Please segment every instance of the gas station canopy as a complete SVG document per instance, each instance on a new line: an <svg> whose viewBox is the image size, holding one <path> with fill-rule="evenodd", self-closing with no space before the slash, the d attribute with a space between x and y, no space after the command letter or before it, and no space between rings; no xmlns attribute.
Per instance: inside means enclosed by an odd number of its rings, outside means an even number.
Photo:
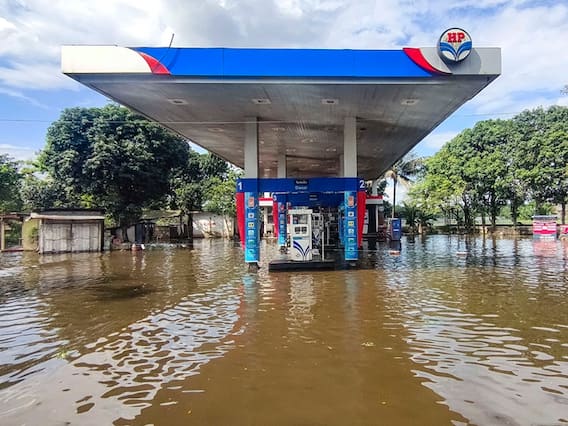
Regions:
<svg viewBox="0 0 568 426"><path fill-rule="evenodd" d="M240 49L218 48L128 48L113 46L64 46L62 50L62 71L79 82L165 126L239 167L244 166L246 124L253 120L258 123L258 177L277 177L278 161L286 160L286 175L303 178L341 176L341 161L344 145L344 124L346 116L356 118L357 160L357 176L364 179L373 179L379 176L427 135L441 122L495 79L501 73L501 54L499 48L474 48L466 61L453 63L442 60L436 48L389 50Z"/></svg>

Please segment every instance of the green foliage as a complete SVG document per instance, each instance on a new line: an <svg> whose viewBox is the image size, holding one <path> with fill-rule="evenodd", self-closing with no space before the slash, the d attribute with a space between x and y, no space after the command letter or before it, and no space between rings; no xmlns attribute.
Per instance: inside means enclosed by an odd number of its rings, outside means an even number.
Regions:
<svg viewBox="0 0 568 426"><path fill-rule="evenodd" d="M59 119L48 128L46 146L38 158L38 168L47 173L48 178L41 183L30 178L26 198L29 204L38 207L92 207L103 208L121 226L133 223L141 216L142 208L164 198L170 191L170 178L180 169L185 168L190 150L187 141L123 107L111 104L101 108L72 108L64 111ZM33 195L34 188L38 190L38 196Z"/></svg>
<svg viewBox="0 0 568 426"><path fill-rule="evenodd" d="M233 178L234 172L230 171L228 163L211 153L199 154L190 150L186 166L173 176L171 181L172 193L171 206L175 208L179 208L186 214L192 211L197 211L204 208L204 203L219 203L221 196L233 198L236 184ZM215 198L214 202L211 198Z"/></svg>
<svg viewBox="0 0 568 426"><path fill-rule="evenodd" d="M418 158L414 153L410 153L405 157L393 164L390 169L386 171L384 175L386 179L391 179L393 183L393 192L392 209L391 214L393 218L395 217L396 195L397 186L399 182L408 188L413 179L411 179L423 171L423 158Z"/></svg>
<svg viewBox="0 0 568 426"><path fill-rule="evenodd" d="M199 154L191 150L187 142L158 125L117 105L108 105L103 108L72 108L64 111L59 119L48 128L46 145L33 166L24 173L21 193L26 208L33 210L49 208L104 208L116 226L124 226L134 223L139 219L144 208L179 208L185 213L202 209L204 200L211 198L209 204L212 209L230 211L225 205L223 197L233 196L235 185L229 166L225 161L212 154Z"/></svg>
<svg viewBox="0 0 568 426"><path fill-rule="evenodd" d="M24 210L29 211L36 211L50 208L65 207L67 198L64 193L54 182L52 178L39 178L33 173L27 173L23 179L21 189L21 198L22 196Z"/></svg>
<svg viewBox="0 0 568 426"><path fill-rule="evenodd" d="M416 233L417 227L418 207L416 203L410 202L403 202L401 207L399 210L400 217L405 219L407 225L412 233Z"/></svg>
<svg viewBox="0 0 568 426"><path fill-rule="evenodd" d="M539 202L549 202L562 205L564 214L568 195L568 108L555 106L545 110L540 108L532 111L525 111L513 119L519 141L519 162L523 171L522 177L531 194L533 199ZM561 220L565 223L565 216Z"/></svg>
<svg viewBox="0 0 568 426"><path fill-rule="evenodd" d="M235 195L236 181L240 174L234 171L230 171L224 179L215 176L210 178L206 186L205 195L205 202L203 207L205 211L208 211L222 215L226 215L234 217L236 213L235 208Z"/></svg>
<svg viewBox="0 0 568 426"><path fill-rule="evenodd" d="M407 225L412 233L420 232L424 229L431 226L432 222L436 219L438 213L434 210L430 204L415 196L411 196L410 200L403 202L399 212L400 216L405 219ZM413 194L417 194L416 190Z"/></svg>
<svg viewBox="0 0 568 426"><path fill-rule="evenodd" d="M534 200L529 202L519 207L519 219L523 221L531 221L534 215L551 215L555 213L554 211L555 209L553 205L549 203L541 203L537 204Z"/></svg>
<svg viewBox="0 0 568 426"><path fill-rule="evenodd" d="M19 192L22 177L18 169L19 163L6 155L0 155L0 212L9 212L21 210L22 204Z"/></svg>
<svg viewBox="0 0 568 426"><path fill-rule="evenodd" d="M388 183L387 179L382 178L378 178L380 179L377 185L377 195L385 195L386 188L388 184ZM365 183L366 187L366 191L368 194L372 194L372 187L373 181L366 181Z"/></svg>
<svg viewBox="0 0 568 426"><path fill-rule="evenodd" d="M5 235L5 242L7 247L20 246L21 244L21 240L22 222L12 221L9 224L8 229Z"/></svg>
<svg viewBox="0 0 568 426"><path fill-rule="evenodd" d="M436 154L425 162L425 172L414 189L410 193L411 199L429 206L426 210L434 213L437 209L446 217L463 218L464 224L471 229L475 215L489 216L494 227L498 215L503 206L508 205L513 223L526 214L526 202L533 199L539 206L546 202L561 205L564 213L568 194L568 108L555 106L545 110L541 108L521 113L511 120L488 120L477 123L472 129L466 129L449 142Z"/></svg>

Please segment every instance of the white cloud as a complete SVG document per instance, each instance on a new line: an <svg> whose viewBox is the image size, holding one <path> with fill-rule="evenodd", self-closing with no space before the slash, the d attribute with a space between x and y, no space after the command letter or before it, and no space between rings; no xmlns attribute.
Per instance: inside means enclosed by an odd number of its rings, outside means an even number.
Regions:
<svg viewBox="0 0 568 426"><path fill-rule="evenodd" d="M535 106L534 93L557 92L566 84L567 78L564 70L568 69L568 56L563 53L565 49L565 39L568 34L568 3L558 3L553 6L532 6L528 5L518 8L506 6L500 12L481 20L473 28L473 33L479 35L479 44L493 45L502 47L503 71L501 76L471 102L479 112L517 112ZM553 104L554 98L543 98L537 105L548 105Z"/></svg>
<svg viewBox="0 0 568 426"><path fill-rule="evenodd" d="M424 147L434 150L438 150L447 142L454 138L459 132L457 131L445 131L443 132L434 132L427 136L420 144Z"/></svg>
<svg viewBox="0 0 568 426"><path fill-rule="evenodd" d="M396 189L396 198L395 202L397 206L403 203L408 197L408 188L402 184L398 183ZM389 178L387 185L385 189L385 195L388 202L392 204L393 202L393 192L394 187L391 180Z"/></svg>
<svg viewBox="0 0 568 426"><path fill-rule="evenodd" d="M564 106L568 107L568 95L564 95L564 96L557 99L555 103L556 105L560 106Z"/></svg>
<svg viewBox="0 0 568 426"><path fill-rule="evenodd" d="M398 48L404 45L434 45L440 33L450 24L468 29L476 46L501 46L503 55L503 74L469 104L477 112L490 114L519 111L534 105L536 96L543 105L555 104L558 91L567 83L564 70L568 69L568 55L563 54L565 39L568 32L568 3L558 2L550 6L526 0L467 0L460 2L433 2L425 0L287 0L131 0L63 1L28 0L17 2L0 2L0 87L12 89L72 89L78 86L59 72L60 48L61 44L115 44L127 46L167 45L175 32L174 46L373 48Z"/></svg>
<svg viewBox="0 0 568 426"><path fill-rule="evenodd" d="M42 109L48 108L42 103L36 99L26 95L19 90L15 90L7 88L0 87L0 94L3 94L23 101L31 104Z"/></svg>
<svg viewBox="0 0 568 426"><path fill-rule="evenodd" d="M0 144L0 154L6 154L10 157L15 159L24 161L34 159L38 151L34 148L22 146L18 146L7 144Z"/></svg>

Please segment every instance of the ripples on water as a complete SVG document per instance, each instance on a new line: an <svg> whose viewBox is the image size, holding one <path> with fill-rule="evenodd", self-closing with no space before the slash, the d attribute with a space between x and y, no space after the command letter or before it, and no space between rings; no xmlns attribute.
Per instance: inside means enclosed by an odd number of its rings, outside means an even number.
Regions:
<svg viewBox="0 0 568 426"><path fill-rule="evenodd" d="M555 424L568 422L568 290L566 268L568 261L568 244L558 241L460 239L454 236L446 240L447 249L440 250L442 238L427 240L409 247L406 255L410 260L398 276L386 280L397 290L397 297L403 297L403 322L409 333L406 339L412 360L420 366L414 370L416 375L427 380L426 385L444 397L451 408L478 424ZM465 259L454 254L459 251L468 251ZM422 263L422 268L415 268L417 261Z"/></svg>
<svg viewBox="0 0 568 426"><path fill-rule="evenodd" d="M568 422L568 319L567 246L558 241L470 239L440 236L403 241L401 256L391 256L384 247L362 254L364 270L269 275L264 267L257 275L245 274L241 250L224 241L201 241L194 250L168 248L131 253L60 255L12 254L0 255L0 424L61 424L67 422L82 424L159 424L160 413L184 413L167 419L169 424L184 424L191 416L186 400L198 407L211 395L220 409L244 410L239 397L255 400L269 409L279 399L294 401L295 406L278 410L281 425L308 419L311 409L313 424L354 422L346 415L357 412L358 424L375 424L377 414L391 424L550 424ZM227 374L252 361L262 370L254 377L251 364L245 372L259 382L266 380L274 386L229 394L232 384ZM308 377L317 394L305 393L305 411L288 391ZM337 395L343 407L328 418L325 410ZM421 404L419 418L409 418L407 413ZM456 252L467 251L467 256L457 256Z"/></svg>

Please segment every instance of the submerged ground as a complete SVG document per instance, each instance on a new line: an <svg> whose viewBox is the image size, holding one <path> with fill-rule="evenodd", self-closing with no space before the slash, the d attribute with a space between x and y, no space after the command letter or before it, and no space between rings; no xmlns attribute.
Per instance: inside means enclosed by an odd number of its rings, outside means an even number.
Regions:
<svg viewBox="0 0 568 426"><path fill-rule="evenodd" d="M568 424L568 242L434 236L403 241L401 256L391 256L387 247L362 254L364 269L303 273L268 273L265 266L256 274L247 274L241 249L226 241L197 242L193 250L167 247L139 252L65 255L9 254L0 255L0 425L118 424L153 425L417 425L469 424L492 425ZM263 254L276 252L274 245L263 246ZM467 250L467 257L455 254Z"/></svg>

